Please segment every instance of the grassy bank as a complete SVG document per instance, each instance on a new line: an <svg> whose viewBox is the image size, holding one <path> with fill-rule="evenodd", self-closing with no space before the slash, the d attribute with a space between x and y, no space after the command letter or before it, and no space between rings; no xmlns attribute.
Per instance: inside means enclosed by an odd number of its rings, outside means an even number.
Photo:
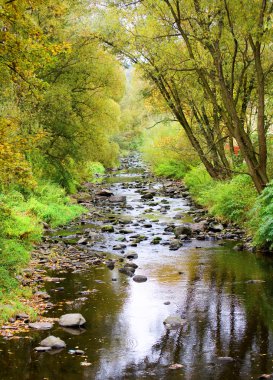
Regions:
<svg viewBox="0 0 273 380"><path fill-rule="evenodd" d="M66 196L65 190L55 184L45 182L38 185L35 190L26 192L17 190L11 190L5 193L0 194L0 222L1 226L0 235L0 320L7 320L8 318L21 311L28 312L31 316L34 312L30 308L26 311L26 306L20 302L20 297L29 297L31 294L31 289L21 287L16 277L23 268L27 267L34 244L40 242L43 232L43 223L46 223L53 227L60 225L66 224L82 214L85 210L84 208L71 202L70 198Z"/></svg>
<svg viewBox="0 0 273 380"><path fill-rule="evenodd" d="M153 160L152 167L155 174L163 177L183 180L188 187L191 194L196 203L207 209L210 214L222 221L231 222L245 229L248 234L253 237L253 243L259 249L266 251L273 251L273 181L270 182L264 190L261 195L257 194L250 176L245 174L235 175L231 180L225 181L217 181L212 179L202 165L199 165L189 168L187 160L187 167L181 159L171 160L165 159L161 156L161 160Z"/></svg>

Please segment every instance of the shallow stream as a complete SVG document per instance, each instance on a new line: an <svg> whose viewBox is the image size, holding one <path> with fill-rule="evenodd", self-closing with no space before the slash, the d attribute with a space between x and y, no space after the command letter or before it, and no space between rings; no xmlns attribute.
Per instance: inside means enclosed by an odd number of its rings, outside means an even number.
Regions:
<svg viewBox="0 0 273 380"><path fill-rule="evenodd" d="M129 251L137 252L139 258L133 261L139 266L136 273L147 276L147 282L137 283L118 271L117 267L111 271L104 265L91 267L86 271L61 273L63 291L53 291L58 285L46 282L46 290L51 296L51 302L56 306L47 313L53 318L66 313L81 312L87 321L86 328L79 330L63 329L56 324L52 330L39 332L31 331L20 338L0 341L0 380L78 380L165 379L212 380L257 379L262 373L273 373L273 260L233 250L236 242L219 240L189 241L176 251L170 251L167 242L170 236L164 232L167 224L191 221L189 199L180 197L156 196L150 201L143 201L139 192L142 186L160 188L162 184L153 180L141 167L136 165L136 170L122 170L104 178L115 195L126 195L126 205L115 204L106 206L98 203L96 212L104 218L90 218L89 225L72 225L66 229L53 232L60 239L67 235L80 234L82 229L87 227L99 232L104 219L113 220L114 216L124 222L114 225L115 233L104 233L89 250L107 254L108 258L118 259L124 255L112 249L114 245L126 243L125 253ZM37 353L34 349L42 339L51 334L59 337L66 342L67 348L59 352ZM178 330L167 330L162 322L170 315L179 315L188 322ZM148 238L134 247L129 246L135 234ZM68 351L77 348L85 352L84 357L72 355ZM92 290L85 300L81 300L80 291ZM161 237L161 244L150 244L154 237ZM182 368L170 369L171 364L181 364ZM181 221L172 218L178 213L182 213ZM50 276L60 276L59 272L49 272ZM91 364L84 367L83 362Z"/></svg>

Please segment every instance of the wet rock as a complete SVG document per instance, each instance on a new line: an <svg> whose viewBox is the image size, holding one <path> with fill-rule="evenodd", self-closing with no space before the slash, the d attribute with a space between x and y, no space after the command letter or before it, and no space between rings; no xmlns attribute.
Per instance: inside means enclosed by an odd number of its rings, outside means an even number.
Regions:
<svg viewBox="0 0 273 380"><path fill-rule="evenodd" d="M61 316L59 320L59 322L60 326L65 327L79 327L85 324L86 322L85 318L80 314L78 313L72 313L70 314L66 314Z"/></svg>
<svg viewBox="0 0 273 380"><path fill-rule="evenodd" d="M109 191L111 190L104 189L102 189L96 193L96 195L106 197L110 197L114 195L113 192Z"/></svg>
<svg viewBox="0 0 273 380"><path fill-rule="evenodd" d="M60 348L64 348L66 347L66 343L64 341L57 337L53 336L49 336L40 342L40 347L50 347L51 349L56 348L56 349Z"/></svg>
<svg viewBox="0 0 273 380"><path fill-rule="evenodd" d="M144 226L144 228L151 228L152 226L152 224L150 223L146 223L142 226Z"/></svg>
<svg viewBox="0 0 273 380"><path fill-rule="evenodd" d="M125 267L121 268L120 267L119 272L126 275L130 277L133 277L134 275L134 274L131 269L133 268L123 268Z"/></svg>
<svg viewBox="0 0 273 380"><path fill-rule="evenodd" d="M245 282L247 284L256 284L265 283L265 280L258 280L252 279Z"/></svg>
<svg viewBox="0 0 273 380"><path fill-rule="evenodd" d="M224 229L223 225L221 224L210 223L209 226L209 231L217 233L218 232L222 232Z"/></svg>
<svg viewBox="0 0 273 380"><path fill-rule="evenodd" d="M108 268L111 270L113 270L115 266L115 265L114 261L110 261L106 262L107 269Z"/></svg>
<svg viewBox="0 0 273 380"><path fill-rule="evenodd" d="M36 291L38 292L34 293L34 295L40 298L45 299L49 299L50 297L50 296L47 292L41 291Z"/></svg>
<svg viewBox="0 0 273 380"><path fill-rule="evenodd" d="M181 246L182 248L182 243L181 241L177 239L172 239L174 240L171 240L169 245L169 249L173 251L178 250Z"/></svg>
<svg viewBox="0 0 273 380"><path fill-rule="evenodd" d="M157 237L153 238L153 240L151 241L151 245L152 244L156 245L160 243L162 239L161 237Z"/></svg>
<svg viewBox="0 0 273 380"><path fill-rule="evenodd" d="M114 232L114 227L111 225L104 225L106 226L102 226L101 230L102 232L106 232L110 233Z"/></svg>
<svg viewBox="0 0 273 380"><path fill-rule="evenodd" d="M126 229L121 229L119 232L122 234L129 234L133 232L132 230Z"/></svg>
<svg viewBox="0 0 273 380"><path fill-rule="evenodd" d="M20 313L15 316L16 320L27 320L29 319L29 315L25 313Z"/></svg>
<svg viewBox="0 0 273 380"><path fill-rule="evenodd" d="M31 323L30 322L29 327L36 330L48 330L52 328L53 326L53 324L48 322L34 322L36 323Z"/></svg>
<svg viewBox="0 0 273 380"><path fill-rule="evenodd" d="M132 262L128 263L127 263L123 266L126 268L132 268L137 269L138 267L138 265Z"/></svg>
<svg viewBox="0 0 273 380"><path fill-rule="evenodd" d="M111 196L109 199L110 202L115 203L125 203L126 201L126 196Z"/></svg>
<svg viewBox="0 0 273 380"><path fill-rule="evenodd" d="M154 199L152 198L156 195L156 191L151 189L147 190L144 190L143 192L143 196L142 194L141 198L146 200L147 199Z"/></svg>
<svg viewBox="0 0 273 380"><path fill-rule="evenodd" d="M88 243L88 239L86 238L82 238L78 240L77 244L82 245L87 245Z"/></svg>
<svg viewBox="0 0 273 380"><path fill-rule="evenodd" d="M130 251L124 256L128 259L136 259L138 258L138 254L133 251Z"/></svg>
<svg viewBox="0 0 273 380"><path fill-rule="evenodd" d="M173 315L175 316L170 316L165 319L163 323L167 329L176 329L181 327L184 326L187 321L179 316Z"/></svg>
<svg viewBox="0 0 273 380"><path fill-rule="evenodd" d="M191 224L186 224L186 223L176 227L175 226L174 233L177 239L179 237L182 235L184 235L191 236L193 231L190 225Z"/></svg>
<svg viewBox="0 0 273 380"><path fill-rule="evenodd" d="M73 355L80 355L78 356L84 355L84 351L82 350L77 349L75 350L69 350L68 352Z"/></svg>
<svg viewBox="0 0 273 380"><path fill-rule="evenodd" d="M127 247L126 246L125 244L121 244L119 245L115 245L113 246L113 250L121 250Z"/></svg>
<svg viewBox="0 0 273 380"><path fill-rule="evenodd" d="M44 352L49 351L53 348L50 347L40 346L36 347L33 349L38 352Z"/></svg>
<svg viewBox="0 0 273 380"><path fill-rule="evenodd" d="M164 301L164 305L170 305L171 302L170 301L166 301L165 303Z"/></svg>
<svg viewBox="0 0 273 380"><path fill-rule="evenodd" d="M138 283L146 282L147 281L147 277L143 275L135 275L133 278L134 281Z"/></svg>

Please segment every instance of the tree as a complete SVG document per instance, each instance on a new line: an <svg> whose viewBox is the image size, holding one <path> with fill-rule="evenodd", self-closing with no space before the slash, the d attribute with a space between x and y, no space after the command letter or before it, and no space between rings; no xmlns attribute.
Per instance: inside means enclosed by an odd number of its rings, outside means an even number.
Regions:
<svg viewBox="0 0 273 380"><path fill-rule="evenodd" d="M256 0L250 4L244 0L240 2L219 0L214 2L203 0L189 0L182 2L175 0L153 1L145 0L136 2L120 1L107 1L108 8L111 12L112 26L100 27L102 38L119 53L137 63L159 90L173 113L185 130L191 143L198 153L200 158L212 177L219 178L230 175L230 162L223 148L225 140L235 140L246 163L250 174L259 193L263 189L268 180L266 168L267 155L265 94L272 75L272 53L269 42L272 35L272 5L270 1ZM257 111L257 117L251 119L251 131L247 128L250 116L250 109ZM183 87L187 87L187 93L183 92Z"/></svg>

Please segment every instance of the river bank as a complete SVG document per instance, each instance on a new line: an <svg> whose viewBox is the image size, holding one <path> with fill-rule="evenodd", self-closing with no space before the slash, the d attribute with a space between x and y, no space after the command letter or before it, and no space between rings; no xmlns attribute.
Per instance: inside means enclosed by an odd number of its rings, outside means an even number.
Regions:
<svg viewBox="0 0 273 380"><path fill-rule="evenodd" d="M258 312L255 322L261 315L259 306L255 304L260 292L268 292L268 281L272 262L263 261L267 267L265 271L255 257L244 252L236 252L233 248L243 238L243 231L231 225L222 225L194 205L186 188L178 181L162 181L154 178L136 156L123 161L120 170L105 174L100 184L85 184L85 190L76 196L78 202L89 210L84 216L64 227L55 229L47 229L42 244L35 248L31 268L22 273L21 283L34 289L36 306L39 311L38 321L53 324L49 331L41 331L31 328L29 315L22 315L15 321L10 321L2 331L5 336L0 345L3 360L8 360L10 355L16 355L17 369L10 370L2 361L2 379L15 379L24 362L28 362L23 379L36 378L38 367L41 378L61 379L60 371L66 370L66 378L75 380L88 376L95 379L154 378L192 378L214 378L225 379L241 378L238 371L242 370L244 375L269 371L270 352L265 354L268 359L262 368L253 366L243 369L243 364L249 363L248 356L250 342L244 345L243 352L236 346L246 328L250 328L252 310ZM48 334L60 337L68 346L52 358L55 351L42 353L35 352L35 348ZM68 313L81 313L87 321L85 328L77 329L63 329L58 323L60 316ZM173 316L184 321L179 328L174 330L164 327L164 321ZM262 344L253 325L248 333ZM260 357L257 349L254 362L256 366ZM232 349L226 346L227 341L236 345ZM262 307L270 303L267 295ZM76 349L82 351L80 357L75 356ZM192 355L186 354L190 346ZM207 349L199 347L200 341ZM253 310L249 306L254 302Z"/></svg>

